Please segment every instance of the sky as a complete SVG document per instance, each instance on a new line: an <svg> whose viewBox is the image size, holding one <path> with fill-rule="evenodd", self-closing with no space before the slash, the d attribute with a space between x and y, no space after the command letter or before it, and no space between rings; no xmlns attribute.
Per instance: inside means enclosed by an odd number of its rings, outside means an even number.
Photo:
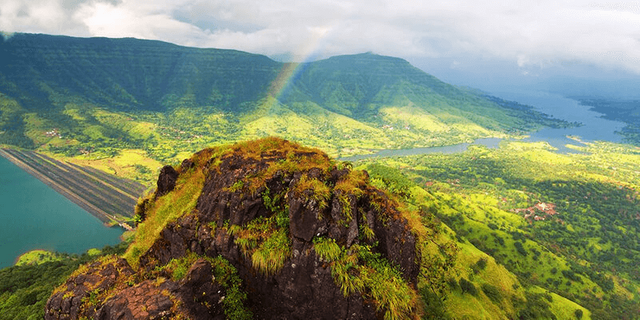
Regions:
<svg viewBox="0 0 640 320"><path fill-rule="evenodd" d="M452 0L443 1L405 0L209 0L1 0L0 5L0 29L6 33L21 32L79 36L131 37L160 40L187 46L236 49L296 61L319 59L335 55L367 52L404 58L420 68L452 83L486 88L508 84L530 85L539 84L588 82L597 84L625 83L632 87L640 83L640 1L538 0L534 1Z"/></svg>

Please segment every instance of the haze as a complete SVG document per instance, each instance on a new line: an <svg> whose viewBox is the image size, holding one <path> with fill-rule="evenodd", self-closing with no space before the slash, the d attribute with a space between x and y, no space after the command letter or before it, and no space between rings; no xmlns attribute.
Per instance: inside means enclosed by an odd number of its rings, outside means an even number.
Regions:
<svg viewBox="0 0 640 320"><path fill-rule="evenodd" d="M538 1L529 3L500 1L332 1L322 0L206 1L162 0L150 2L139 0L102 1L98 0L51 1L3 0L0 4L0 27L9 37L12 32L42 33L81 36L131 37L162 40L186 46L228 48L264 54L280 60L313 60L336 55L371 51L380 54L400 57L448 82L494 91L505 87L551 89L567 94L594 94L633 97L640 81L640 3L631 1Z"/></svg>

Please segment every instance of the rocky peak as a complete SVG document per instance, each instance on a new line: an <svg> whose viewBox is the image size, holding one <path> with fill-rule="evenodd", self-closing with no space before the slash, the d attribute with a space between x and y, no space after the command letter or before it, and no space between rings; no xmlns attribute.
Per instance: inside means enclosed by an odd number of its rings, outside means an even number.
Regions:
<svg viewBox="0 0 640 320"><path fill-rule="evenodd" d="M136 237L124 258L78 272L59 288L47 303L47 319L85 316L104 319L118 315L131 319L183 315L189 318L328 319L414 318L418 311L415 285L419 270L415 236L398 204L383 192L371 186L366 172L352 170L348 164L336 162L320 151L275 138L266 139L202 150L176 168L165 167L159 175L157 192L141 203L136 210L145 220L139 225ZM114 280L101 286L97 293L95 283L85 281L107 269L126 270L108 275Z"/></svg>

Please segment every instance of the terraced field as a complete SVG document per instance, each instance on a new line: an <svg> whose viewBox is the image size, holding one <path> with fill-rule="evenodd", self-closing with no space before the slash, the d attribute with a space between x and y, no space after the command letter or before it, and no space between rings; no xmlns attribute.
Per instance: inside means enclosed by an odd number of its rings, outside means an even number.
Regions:
<svg viewBox="0 0 640 320"><path fill-rule="evenodd" d="M133 215L133 209L138 199L146 188L141 184L137 182L120 178L89 167L84 167L69 163L56 160L45 155L30 151L10 149L0 149L0 155L8 159L96 217L106 223L112 224L116 223L129 230L127 222Z"/></svg>

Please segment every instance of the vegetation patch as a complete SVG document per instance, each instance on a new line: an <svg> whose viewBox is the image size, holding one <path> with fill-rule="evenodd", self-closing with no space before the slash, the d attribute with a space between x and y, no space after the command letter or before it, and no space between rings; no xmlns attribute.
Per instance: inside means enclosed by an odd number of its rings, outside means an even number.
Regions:
<svg viewBox="0 0 640 320"><path fill-rule="evenodd" d="M137 266L140 256L149 249L158 238L161 231L165 228L167 224L174 221L185 214L190 214L196 206L197 200L201 193L205 178L205 174L200 167L192 171L188 171L180 175L176 184L175 191L161 197L147 204L145 221L141 222L138 226L134 242L128 249L124 256L132 266ZM151 194L149 198L154 197Z"/></svg>
<svg viewBox="0 0 640 320"><path fill-rule="evenodd" d="M182 280L186 276L189 269L193 264L199 257L195 253L190 253L185 256L181 258L177 259L172 259L165 265L161 267L156 267L156 272L166 272L170 275L172 280L176 282Z"/></svg>
<svg viewBox="0 0 640 320"><path fill-rule="evenodd" d="M229 233L235 237L235 243L239 245L245 255L250 258L255 268L264 274L273 274L280 270L289 256L291 249L288 228L283 228L278 226L278 214L268 218L260 217L251 221L244 228L238 225L234 225L229 228Z"/></svg>
<svg viewBox="0 0 640 320"><path fill-rule="evenodd" d="M99 257L87 254L77 255L71 255L60 253L55 255L60 259L34 264L26 264L0 269L0 319L42 319L44 315L44 308L47 300L58 286L62 284L75 269ZM123 253L128 244L124 242L113 247L107 246L102 249L100 255L110 255Z"/></svg>
<svg viewBox="0 0 640 320"><path fill-rule="evenodd" d="M216 281L218 281L226 290L226 296L223 301L224 311L228 319L248 320L253 318L252 312L245 306L247 295L242 289L242 281L237 274L237 271L227 260L220 256L213 258L207 258L213 265L213 273Z"/></svg>
<svg viewBox="0 0 640 320"><path fill-rule="evenodd" d="M44 263L49 262L59 261L64 259L64 255L58 253L45 250L38 249L36 250L32 250L21 255L16 261L15 266L31 265L35 265ZM93 254L87 253L91 256Z"/></svg>
<svg viewBox="0 0 640 320"><path fill-rule="evenodd" d="M411 318L418 313L417 307L417 294L403 279L400 271L377 253L373 252L370 246L354 244L348 249L338 245L333 239L315 237L314 242L314 249L319 258L330 263L333 278L335 282L341 289L345 296L357 293L374 301L379 311L384 311L384 319L402 319Z"/></svg>
<svg viewBox="0 0 640 320"><path fill-rule="evenodd" d="M329 187L323 182L315 178L310 178L304 174L295 186L294 192L297 196L301 196L306 191L310 193L307 200L312 200L318 204L321 211L328 206L328 202L331 196L331 191Z"/></svg>
<svg viewBox="0 0 640 320"><path fill-rule="evenodd" d="M510 142L499 149L472 147L464 154L437 154L362 161L370 173L372 182L388 187L425 217L430 213L447 226L441 229L462 249L472 245L494 259L496 263L518 279L519 286L503 296L499 303L485 283L505 291L505 287L486 277L495 270L490 259L483 263L477 256L472 260L458 254L457 271L487 297L495 305L499 305L513 317L526 307L525 293L538 293L533 288L539 287L575 302L571 307L565 298L548 301L550 311L558 318L573 317L575 309L584 307L592 311L594 318L611 319L623 317L638 306L639 275L633 262L639 260L637 242L628 242L639 237L637 220L632 213L640 208L637 164L640 160L634 147L609 143L587 143L582 154L560 154L552 152L547 145L539 143ZM451 310L469 307L458 297L457 287L447 286L442 294L447 296L444 306L458 318L464 316ZM427 264L431 269L438 264L433 253L440 251L441 246L427 246ZM497 314L491 306L478 300L488 314ZM543 304L533 303L532 307L540 309L539 317L547 312ZM429 219L423 219L422 223L430 227ZM583 311L583 317L591 316Z"/></svg>

